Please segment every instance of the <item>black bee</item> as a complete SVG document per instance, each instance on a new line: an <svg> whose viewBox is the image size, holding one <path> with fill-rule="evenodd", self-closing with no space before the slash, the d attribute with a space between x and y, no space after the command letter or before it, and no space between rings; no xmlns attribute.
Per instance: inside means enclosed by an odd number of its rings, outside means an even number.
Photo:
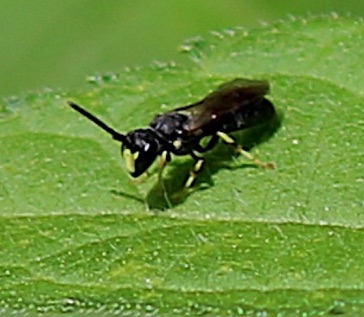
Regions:
<svg viewBox="0 0 364 317"><path fill-rule="evenodd" d="M273 104L264 97L269 91L269 82L262 80L253 80L237 78L220 86L214 91L198 102L156 116L147 128L134 130L126 134L119 133L78 105L71 101L67 102L71 107L93 122L111 135L117 141L122 143L121 152L128 171L133 178L144 174L158 156L161 156L161 170L171 159L171 155L190 155L196 163L185 184L185 188L191 187L197 175L202 169L205 161L201 154L213 148L217 143L219 139L230 145L238 152L260 166L268 168L274 168L274 164L260 161L241 148L228 133L253 127L266 123L276 113ZM201 145L201 140L210 137L206 145Z"/></svg>

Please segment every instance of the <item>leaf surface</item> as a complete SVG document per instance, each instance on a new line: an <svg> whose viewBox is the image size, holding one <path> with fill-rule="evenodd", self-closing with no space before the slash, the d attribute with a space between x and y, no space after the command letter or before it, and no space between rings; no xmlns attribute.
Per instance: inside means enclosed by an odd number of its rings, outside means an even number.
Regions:
<svg viewBox="0 0 364 317"><path fill-rule="evenodd" d="M232 29L189 41L181 47L197 64L189 69L163 63L114 75L90 77L90 86L76 92L44 91L5 101L0 108L0 199L1 205L0 232L0 301L5 313L17 311L29 314L67 312L75 316L98 314L131 314L169 316L252 316L345 314L354 317L364 310L364 275L363 126L364 122L362 60L364 49L362 36L364 25L359 21L334 16L324 18L286 21L252 30ZM273 171L257 169L240 157L236 158L227 146L220 146L206 156L207 164L193 191L169 208L162 188L155 175L141 185L131 182L122 166L119 145L92 124L66 106L66 99L73 99L123 133L146 125L156 114L197 101L219 85L236 77L268 79L271 84L270 98L280 113L280 127L250 150L261 159L275 162L279 168ZM168 196L177 195L193 163L189 157L177 157L169 164L163 176ZM252 139L247 133L236 137L244 141Z"/></svg>

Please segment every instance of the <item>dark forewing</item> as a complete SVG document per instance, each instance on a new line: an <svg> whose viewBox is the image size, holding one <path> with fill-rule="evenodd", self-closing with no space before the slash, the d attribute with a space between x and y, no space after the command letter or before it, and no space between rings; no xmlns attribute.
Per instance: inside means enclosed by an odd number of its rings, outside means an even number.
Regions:
<svg viewBox="0 0 364 317"><path fill-rule="evenodd" d="M221 85L214 91L208 95L202 100L193 104L173 110L176 112L188 113L189 119L185 124L185 129L191 132L201 128L222 116L225 114L232 113L247 105L258 102L263 99L263 96L269 92L269 85L268 81L262 80L253 80L238 78Z"/></svg>

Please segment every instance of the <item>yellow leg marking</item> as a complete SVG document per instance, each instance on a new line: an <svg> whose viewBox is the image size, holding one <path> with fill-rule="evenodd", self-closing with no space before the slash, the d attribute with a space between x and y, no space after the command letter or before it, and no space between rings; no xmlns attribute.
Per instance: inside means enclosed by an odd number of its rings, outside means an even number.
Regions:
<svg viewBox="0 0 364 317"><path fill-rule="evenodd" d="M153 174L154 173L152 173L147 170L146 172L145 172L137 178L132 178L132 182L135 184L141 184L148 180Z"/></svg>
<svg viewBox="0 0 364 317"><path fill-rule="evenodd" d="M162 179L162 174L164 169L168 162L168 156L171 155L167 153L169 152L163 152L160 159L158 171L158 180L161 181ZM137 184L141 184L150 178L155 173L155 169L153 168L152 172L147 170L146 172L145 172L137 178L133 178L132 181L133 183ZM133 154L133 157L137 156L135 154L139 152L137 152ZM131 157L130 155L127 157Z"/></svg>
<svg viewBox="0 0 364 317"><path fill-rule="evenodd" d="M265 168L273 169L275 168L275 164L270 162L264 162L260 160L254 156L250 153L242 149L242 147L238 144L237 144L235 140L225 133L221 132L217 132L217 135L225 142L234 147L235 150L239 153L244 156L258 166Z"/></svg>
<svg viewBox="0 0 364 317"><path fill-rule="evenodd" d="M163 151L161 155L161 157L159 163L159 171L158 175L160 182L162 178L162 174L165 167L169 161L170 160L169 155L170 155L167 151Z"/></svg>
<svg viewBox="0 0 364 317"><path fill-rule="evenodd" d="M186 188L190 188L193 184L193 183L196 178L198 174L202 169L205 161L203 160L205 159L199 159L196 163L194 167L190 172L189 178L187 180L184 187Z"/></svg>
<svg viewBox="0 0 364 317"><path fill-rule="evenodd" d="M164 197L167 204L170 209L172 206L172 205L168 196L168 194L162 177L163 171L165 167L170 160L171 159L170 155L171 155L169 152L165 151L163 151L161 155L161 157L159 163L160 166L158 174L158 180L162 187Z"/></svg>

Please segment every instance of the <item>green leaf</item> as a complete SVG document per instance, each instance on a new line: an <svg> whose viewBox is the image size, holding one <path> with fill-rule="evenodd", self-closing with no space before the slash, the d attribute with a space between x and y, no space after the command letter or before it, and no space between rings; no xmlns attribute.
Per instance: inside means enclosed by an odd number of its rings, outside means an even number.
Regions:
<svg viewBox="0 0 364 317"><path fill-rule="evenodd" d="M253 30L232 29L188 41L181 47L196 64L188 70L172 64L157 63L149 67L89 78L89 86L77 92L46 91L8 100L0 107L0 198L1 206L0 229L0 302L4 313L54 313L67 312L71 315L109 314L153 316L276 316L341 314L357 316L364 312L364 275L363 124L364 120L362 63L364 23L359 21L333 16L306 20L294 19ZM242 158L235 158L225 145L207 155L207 165L191 194L168 206L163 189L155 175L141 185L133 183L122 168L119 145L103 132L67 106L66 99L75 100L122 133L147 125L155 114L199 100L218 85L235 77L264 78L271 82L271 99L280 113L281 127L251 149L260 159L276 162L278 169L271 171L254 168ZM189 157L177 157L169 164L163 177L168 196L177 195L193 162ZM244 134L238 138L248 141L251 136Z"/></svg>

